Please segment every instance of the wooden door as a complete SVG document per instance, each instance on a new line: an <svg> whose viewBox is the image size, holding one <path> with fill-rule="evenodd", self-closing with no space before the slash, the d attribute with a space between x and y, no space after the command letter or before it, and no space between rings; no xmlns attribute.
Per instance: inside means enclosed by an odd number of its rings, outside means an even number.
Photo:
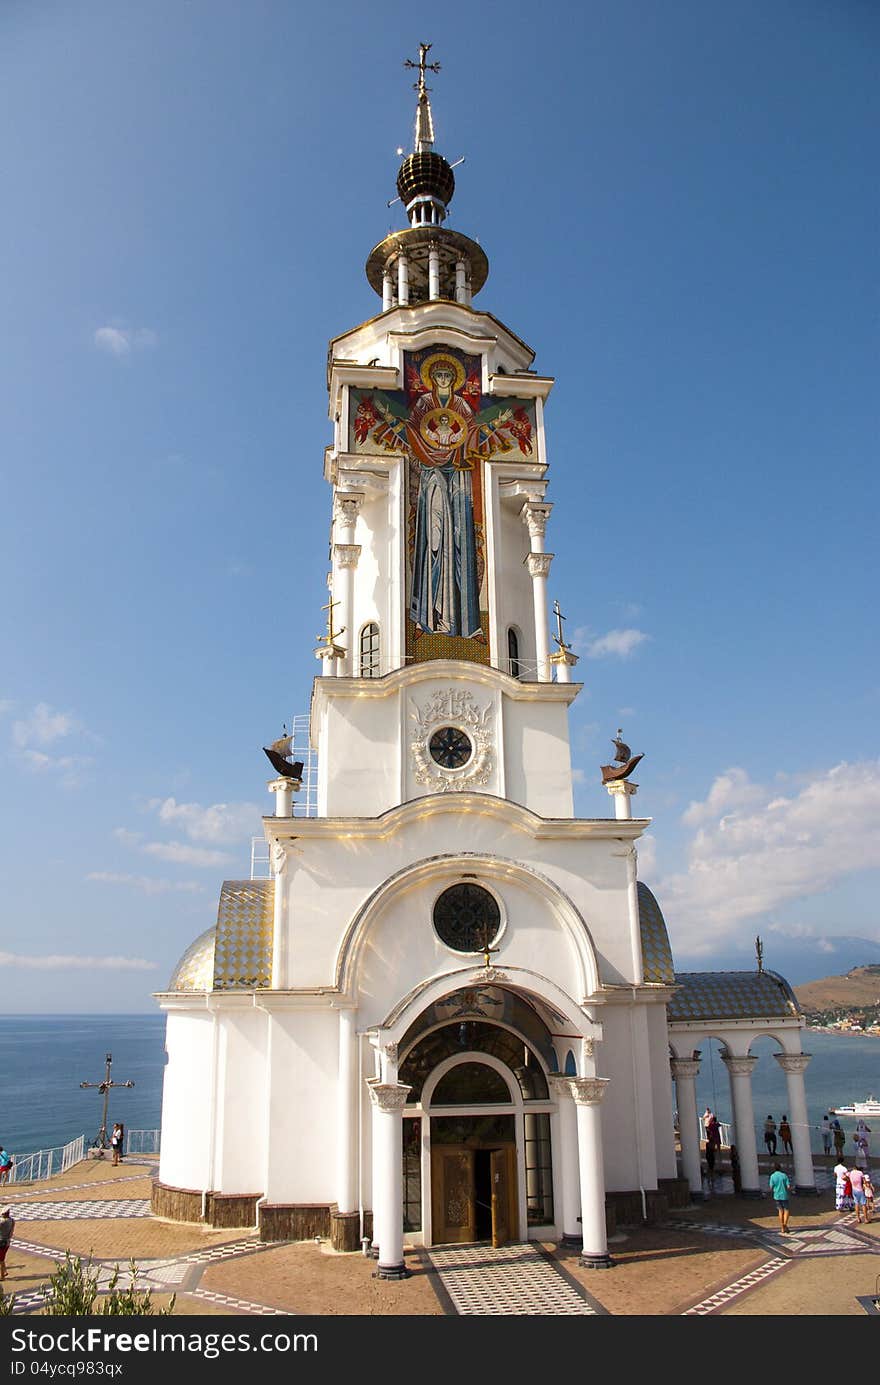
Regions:
<svg viewBox="0 0 880 1385"><path fill-rule="evenodd" d="M492 1230L492 1247L499 1247L516 1238L517 1207L515 1167L515 1150L509 1147L491 1151L490 1160Z"/></svg>
<svg viewBox="0 0 880 1385"><path fill-rule="evenodd" d="M466 1243L475 1240L475 1202L474 1151L465 1147L435 1146L431 1150L433 1218L432 1239L434 1244Z"/></svg>

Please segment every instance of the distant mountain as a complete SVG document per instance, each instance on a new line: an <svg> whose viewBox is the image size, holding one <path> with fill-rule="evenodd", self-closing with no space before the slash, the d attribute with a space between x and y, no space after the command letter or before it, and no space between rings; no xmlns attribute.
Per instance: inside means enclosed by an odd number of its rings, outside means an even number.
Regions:
<svg viewBox="0 0 880 1385"><path fill-rule="evenodd" d="M861 1010L867 1007L873 1009L880 1005L880 963L868 966L855 968L845 975L835 975L796 986L795 992L799 1003L806 1012L825 1012L831 1010Z"/></svg>
<svg viewBox="0 0 880 1385"><path fill-rule="evenodd" d="M764 950L764 967L781 975L795 987L814 980L845 974L853 969L880 962L880 942L866 938L846 936L790 938L769 932L763 936ZM675 950L674 934L671 939L676 971L699 971L754 970L756 966L754 948L713 953L710 957L689 958Z"/></svg>

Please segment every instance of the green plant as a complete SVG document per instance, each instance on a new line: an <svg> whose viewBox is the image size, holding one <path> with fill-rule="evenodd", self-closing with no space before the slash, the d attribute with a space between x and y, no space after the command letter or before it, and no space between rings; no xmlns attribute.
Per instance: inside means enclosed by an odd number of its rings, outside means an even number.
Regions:
<svg viewBox="0 0 880 1385"><path fill-rule="evenodd" d="M92 1268L91 1256L84 1265L81 1256L72 1256L68 1249L64 1262L56 1262L56 1268L45 1287L44 1311L46 1315L71 1316L90 1315L98 1292L98 1272Z"/></svg>
<svg viewBox="0 0 880 1385"><path fill-rule="evenodd" d="M99 1277L90 1257L84 1264L81 1256L73 1256L67 1250L64 1262L56 1262L56 1269L45 1288L45 1314L64 1316L107 1315L139 1316L156 1314L157 1310L152 1303L151 1289L141 1290L136 1289L137 1267L133 1259L129 1265L129 1283L127 1288L119 1289L119 1265L115 1266L107 1287L107 1292L97 1309L94 1305L99 1292ZM173 1295L167 1307L158 1310L159 1316L170 1315L173 1311L177 1297Z"/></svg>
<svg viewBox="0 0 880 1385"><path fill-rule="evenodd" d="M0 1316L8 1316L13 1314L15 1302L15 1294L7 1295L0 1286Z"/></svg>
<svg viewBox="0 0 880 1385"><path fill-rule="evenodd" d="M129 1316L154 1314L156 1310L152 1303L151 1289L141 1290L136 1289L137 1265L132 1259L129 1263L129 1286L125 1289L117 1289L120 1267L116 1266L108 1286L108 1292L98 1311L102 1315L118 1315ZM173 1312L177 1295L173 1295L167 1307L159 1310L159 1316L169 1315Z"/></svg>

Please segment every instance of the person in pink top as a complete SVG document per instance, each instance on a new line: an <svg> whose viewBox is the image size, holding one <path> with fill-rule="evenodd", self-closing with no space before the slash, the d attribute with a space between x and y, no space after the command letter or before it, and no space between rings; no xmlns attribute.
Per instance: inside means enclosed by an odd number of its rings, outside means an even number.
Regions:
<svg viewBox="0 0 880 1385"><path fill-rule="evenodd" d="M864 1175L862 1169L855 1164L849 1172L849 1176L858 1223L867 1222L866 1196L864 1186Z"/></svg>

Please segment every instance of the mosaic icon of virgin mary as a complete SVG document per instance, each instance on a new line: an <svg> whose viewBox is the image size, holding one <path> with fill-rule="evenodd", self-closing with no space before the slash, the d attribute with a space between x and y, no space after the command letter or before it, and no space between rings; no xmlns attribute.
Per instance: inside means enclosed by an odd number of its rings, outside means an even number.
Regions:
<svg viewBox="0 0 880 1385"><path fill-rule="evenodd" d="M480 567L474 509L474 476L483 458L510 452L517 443L522 454L531 455L531 422L525 411L495 400L481 410L480 358L463 357L449 348L434 348L406 356L406 414L397 413L395 396L377 394L359 401L354 427L359 442L369 437L390 450L404 449L417 466L411 537L411 576L407 611L417 634L431 633L485 640L480 613Z"/></svg>

